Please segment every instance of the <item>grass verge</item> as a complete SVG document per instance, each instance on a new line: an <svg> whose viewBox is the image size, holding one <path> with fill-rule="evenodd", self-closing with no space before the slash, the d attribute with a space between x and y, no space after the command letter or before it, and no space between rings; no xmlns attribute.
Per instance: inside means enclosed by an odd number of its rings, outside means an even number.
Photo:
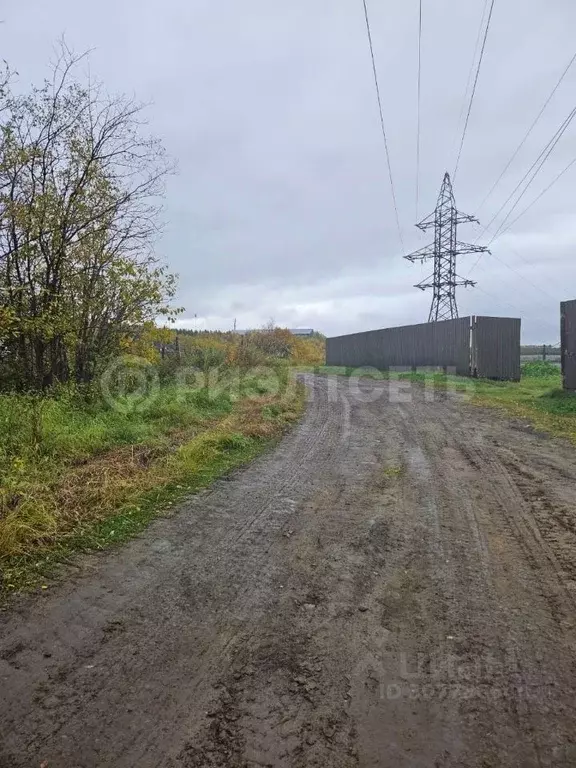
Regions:
<svg viewBox="0 0 576 768"><path fill-rule="evenodd" d="M21 444L15 457L5 457L2 490L3 513L0 517L0 594L5 596L9 593L38 586L47 588L45 581L76 552L101 549L121 543L142 531L149 522L188 494L207 486L217 478L253 459L281 436L286 429L300 417L304 406L304 388L300 385L284 388L278 393L268 391L267 380L245 381L237 398L202 390L187 393L185 399L174 400L174 393L162 392L152 411L143 415L96 413L91 418L82 412L76 415L76 426L64 426L58 418L50 429L51 419L41 422L45 435L41 450L27 450L30 441ZM75 444L66 453L61 449L63 444ZM84 428L92 436L83 440ZM60 446L60 452L52 450L55 444ZM48 409L65 406L49 404Z"/></svg>
<svg viewBox="0 0 576 768"><path fill-rule="evenodd" d="M535 429L557 437L567 439L576 444L576 394L563 390L561 378L558 370L534 375L530 368L532 364L528 363L524 368L521 382L502 382L478 380L472 399L473 404L498 408L503 413L521 420Z"/></svg>

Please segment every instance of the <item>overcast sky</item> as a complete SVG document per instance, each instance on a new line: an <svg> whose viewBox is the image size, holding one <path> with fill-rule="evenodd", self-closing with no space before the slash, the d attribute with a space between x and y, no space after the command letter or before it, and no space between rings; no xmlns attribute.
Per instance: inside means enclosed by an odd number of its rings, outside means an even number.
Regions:
<svg viewBox="0 0 576 768"><path fill-rule="evenodd" d="M152 132L162 137L170 154L178 160L179 176L169 179L165 217L168 225L158 250L180 277L179 303L186 307L187 325L208 328L257 327L273 317L279 325L317 328L328 335L427 321L431 296L412 287L432 270L404 261L393 210L373 82L361 0L117 0L88 3L73 0L6 0L1 4L0 53L18 71L21 85L42 80L56 40L63 34L77 53L91 47L91 71L113 91L127 92L152 103L148 111ZM487 224L575 104L576 63L509 172L483 208L477 210L576 49L576 2L572 0L497 0L455 190L458 208ZM510 231L492 243L493 256L484 256L472 274L479 288L458 290L459 313L522 316L524 342L558 342L558 301L576 297L576 165ZM444 171L453 170L461 110L484 0L424 0L420 218L433 210ZM426 245L432 234L415 229L416 88L418 0L370 0L373 32L402 231L407 252ZM576 156L576 119L518 209L528 203ZM483 229L463 225L458 239L475 241ZM467 276L477 257L464 255L458 262L459 275ZM495 222L481 242L489 241Z"/></svg>

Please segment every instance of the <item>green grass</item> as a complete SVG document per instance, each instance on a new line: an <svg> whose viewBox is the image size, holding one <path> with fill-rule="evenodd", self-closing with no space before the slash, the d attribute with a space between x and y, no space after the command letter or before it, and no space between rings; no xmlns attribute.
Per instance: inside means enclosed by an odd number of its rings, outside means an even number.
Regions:
<svg viewBox="0 0 576 768"><path fill-rule="evenodd" d="M384 477L389 478L396 478L403 474L403 467L399 466L392 466L384 468L383 473Z"/></svg>
<svg viewBox="0 0 576 768"><path fill-rule="evenodd" d="M349 376L362 372L361 376L364 376L376 379L381 379L385 380L390 378L390 373L387 371L380 371L373 368L356 368L345 366L339 366L317 365L315 366L309 365L307 366L297 366L297 369L302 372L307 372L319 374Z"/></svg>
<svg viewBox="0 0 576 768"><path fill-rule="evenodd" d="M110 508L110 514L102 519L88 520L55 539L45 546L32 546L21 554L1 557L2 567L2 578L0 584L0 599L13 591L28 590L35 587L47 588L47 583L57 575L62 565L70 562L70 558L80 552L103 550L123 543L142 532L160 514L167 514L172 506L186 496L208 486L216 479L254 459L270 444L270 439L260 438L243 438L241 442L233 438L227 445L226 435L222 435L223 441L220 449L204 455L203 461L190 462L190 456L182 452L180 465L170 481L162 483L145 492L136 491L116 510Z"/></svg>
<svg viewBox="0 0 576 768"><path fill-rule="evenodd" d="M562 389L562 380L558 368L550 365L549 369L542 367L550 364L528 363L523 366L521 382L499 382L478 380L472 401L476 404L498 407L509 414L523 420L541 431L576 442L576 394Z"/></svg>
<svg viewBox="0 0 576 768"><path fill-rule="evenodd" d="M36 586L57 564L78 550L100 548L123 541L141 530L152 518L184 495L205 486L225 472L250 460L278 437L303 411L304 395L302 386L286 388L289 372L266 369L216 387L193 389L168 383L160 388L155 397L135 408L111 407L99 397L89 401L74 392L62 391L57 396L43 399L24 395L0 395L0 422L5 428L0 434L0 593Z"/></svg>
<svg viewBox="0 0 576 768"><path fill-rule="evenodd" d="M53 398L8 394L0 395L0 479L4 480L13 470L14 461L25 466L26 471L35 471L50 463L61 465L71 461L79 461L119 445L148 443L174 429L189 427L206 419L228 413L232 407L231 396L224 394L209 398L203 390L186 392L173 385L161 388L157 397L149 406L142 410L126 408L126 412L108 407L102 402L94 404L83 402L81 396L66 392Z"/></svg>

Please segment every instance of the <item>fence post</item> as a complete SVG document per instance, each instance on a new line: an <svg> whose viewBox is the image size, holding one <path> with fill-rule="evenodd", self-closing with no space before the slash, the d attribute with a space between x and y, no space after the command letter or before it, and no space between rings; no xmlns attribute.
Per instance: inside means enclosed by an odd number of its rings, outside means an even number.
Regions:
<svg viewBox="0 0 576 768"><path fill-rule="evenodd" d="M561 369L563 389L568 389L567 381L566 348L566 328L565 307L565 303L561 301L560 308L560 335L561 357Z"/></svg>
<svg viewBox="0 0 576 768"><path fill-rule="evenodd" d="M546 346L544 343L543 347L542 356L542 360L545 361L546 361Z"/></svg>
<svg viewBox="0 0 576 768"><path fill-rule="evenodd" d="M180 342L178 333L176 333L175 344L175 349L178 361L180 362L181 360L181 353Z"/></svg>

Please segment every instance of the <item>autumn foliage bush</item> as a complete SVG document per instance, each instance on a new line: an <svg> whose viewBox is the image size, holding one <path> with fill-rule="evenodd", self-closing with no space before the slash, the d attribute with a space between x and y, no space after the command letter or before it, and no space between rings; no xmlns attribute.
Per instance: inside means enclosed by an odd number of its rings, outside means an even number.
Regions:
<svg viewBox="0 0 576 768"><path fill-rule="evenodd" d="M172 331L174 338L178 334L178 352L182 363L189 364L209 358L217 366L220 358L225 357L221 362L229 366L237 366L241 368L248 368L281 361L294 365L322 365L325 361L325 339L319 334L309 337L299 337L294 335L287 329L273 327L251 331L246 334L238 334L227 332L192 332Z"/></svg>

